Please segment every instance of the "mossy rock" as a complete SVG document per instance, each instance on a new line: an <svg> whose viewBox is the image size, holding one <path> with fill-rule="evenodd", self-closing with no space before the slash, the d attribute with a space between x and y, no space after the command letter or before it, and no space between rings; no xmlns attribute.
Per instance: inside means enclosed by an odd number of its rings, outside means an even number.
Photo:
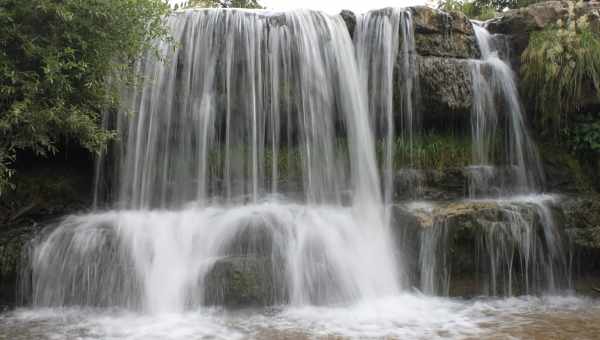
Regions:
<svg viewBox="0 0 600 340"><path fill-rule="evenodd" d="M24 257L27 245L43 228L42 224L31 224L11 226L4 229L0 229L0 306L13 306L17 301L17 291L19 276L22 269Z"/></svg>
<svg viewBox="0 0 600 340"><path fill-rule="evenodd" d="M221 305L236 308L256 306L266 306L284 303L287 298L287 292L282 276L284 271L279 268L275 268L271 259L267 257L237 256L221 259L217 261L205 279L205 303L209 305Z"/></svg>

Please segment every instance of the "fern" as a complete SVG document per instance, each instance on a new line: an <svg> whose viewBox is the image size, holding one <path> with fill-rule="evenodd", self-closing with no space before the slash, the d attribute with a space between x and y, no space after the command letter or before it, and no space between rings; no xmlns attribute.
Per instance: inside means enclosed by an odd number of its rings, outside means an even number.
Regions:
<svg viewBox="0 0 600 340"><path fill-rule="evenodd" d="M546 130L550 127L557 131L563 126L568 124L567 114L579 111L582 103L587 99L600 98L600 36L596 33L591 31L585 19L577 22L573 21L564 27L556 26L532 34L527 48L522 55L522 70L524 89L527 97L531 99L538 123Z"/></svg>

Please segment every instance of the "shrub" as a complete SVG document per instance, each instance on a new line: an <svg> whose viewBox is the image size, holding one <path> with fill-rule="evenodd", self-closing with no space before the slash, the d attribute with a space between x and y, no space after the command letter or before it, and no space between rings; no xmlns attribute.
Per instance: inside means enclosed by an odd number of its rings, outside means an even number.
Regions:
<svg viewBox="0 0 600 340"><path fill-rule="evenodd" d="M0 4L0 195L10 186L9 179L13 172L10 166L14 161L18 151L29 150L39 155L55 154L59 141L66 139L76 141L92 152L100 152L115 134L102 128L100 122L102 112L115 107L118 100L116 88L124 81L132 80L132 64L144 51L153 46L155 39L166 39L168 35L162 19L170 10L168 5L161 0L3 0Z"/></svg>
<svg viewBox="0 0 600 340"><path fill-rule="evenodd" d="M522 56L522 66L523 84L526 97L530 98L537 122L546 130L557 131L562 128L569 128L569 115L579 111L586 99L600 98L600 36L589 28L586 18L582 17L579 21L572 20L566 24L559 24L541 31L532 33L528 46Z"/></svg>

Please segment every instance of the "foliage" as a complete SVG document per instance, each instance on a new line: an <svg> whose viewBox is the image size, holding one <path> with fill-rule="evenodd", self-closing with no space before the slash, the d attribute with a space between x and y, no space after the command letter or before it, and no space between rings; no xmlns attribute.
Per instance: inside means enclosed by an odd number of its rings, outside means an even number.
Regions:
<svg viewBox="0 0 600 340"><path fill-rule="evenodd" d="M100 127L100 113L115 107L117 102L116 87L123 81L131 80L133 62L158 39L168 38L163 19L170 9L163 0L2 0L0 4L0 194L8 188L11 174L10 166L19 150L29 150L39 155L51 154L57 151L57 147L63 140L75 140L92 152L100 152L115 134Z"/></svg>
<svg viewBox="0 0 600 340"><path fill-rule="evenodd" d="M186 8L195 7L209 8L211 7L218 8L236 8L259 9L264 8L259 4L257 0L190 0L186 2L180 7Z"/></svg>
<svg viewBox="0 0 600 340"><path fill-rule="evenodd" d="M444 11L449 12L462 12L468 17L472 19L483 20L487 20L496 17L496 9L492 6L486 4L482 4L478 1L458 0L443 0L439 2L438 8Z"/></svg>
<svg viewBox="0 0 600 340"><path fill-rule="evenodd" d="M566 24L560 24L532 34L527 48L522 55L522 71L524 89L527 98L531 98L537 121L546 131L551 126L556 132L561 128L569 128L569 115L578 112L586 99L593 98L600 98L600 35L590 30L586 20L583 16L579 21L572 20Z"/></svg>
<svg viewBox="0 0 600 340"><path fill-rule="evenodd" d="M487 6L493 8L498 11L502 11L506 9L514 9L519 8L526 7L532 4L545 1L546 0L474 0L479 6Z"/></svg>
<svg viewBox="0 0 600 340"><path fill-rule="evenodd" d="M541 2L546 0L438 0L438 8L448 12L461 12L471 19L484 20L488 20L494 18L498 12L501 12L506 9L513 9L525 7L535 3Z"/></svg>
<svg viewBox="0 0 600 340"><path fill-rule="evenodd" d="M582 152L593 152L600 153L600 114L594 114L581 115L581 118L576 121L571 129L567 130L569 141L575 151Z"/></svg>

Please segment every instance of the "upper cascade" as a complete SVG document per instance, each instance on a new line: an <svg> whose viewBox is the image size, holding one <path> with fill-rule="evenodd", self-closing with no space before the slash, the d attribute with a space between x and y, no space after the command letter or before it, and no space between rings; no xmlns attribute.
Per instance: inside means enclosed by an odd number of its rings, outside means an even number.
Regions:
<svg viewBox="0 0 600 340"><path fill-rule="evenodd" d="M508 54L501 50L502 45L495 36L491 34L478 23L474 23L475 33L482 57L481 61L472 63L473 95L473 103L471 121L471 126L473 145L472 158L473 156L471 195L481 192L488 193L488 187L495 178L501 177L500 194L523 193L539 191L543 187L544 177L536 146L529 134L525 121L525 117L512 69L507 61L501 59L501 54ZM501 174L492 165L508 165L508 170Z"/></svg>
<svg viewBox="0 0 600 340"><path fill-rule="evenodd" d="M136 67L142 81L125 96L122 113L106 120L108 125L117 127L122 145L108 157L118 171L111 199L126 208L178 207L188 202L256 202L268 195L287 193L292 199L314 203L341 204L349 196L376 204L380 195L373 136L369 128L366 97L360 84L352 41L343 19L312 11L296 11L280 13L230 10L179 11L167 21L178 48L171 54L167 43L158 47L170 57L166 64L149 55ZM98 187L105 187L105 181L114 171L100 171ZM133 117L123 113L130 111L137 112Z"/></svg>

